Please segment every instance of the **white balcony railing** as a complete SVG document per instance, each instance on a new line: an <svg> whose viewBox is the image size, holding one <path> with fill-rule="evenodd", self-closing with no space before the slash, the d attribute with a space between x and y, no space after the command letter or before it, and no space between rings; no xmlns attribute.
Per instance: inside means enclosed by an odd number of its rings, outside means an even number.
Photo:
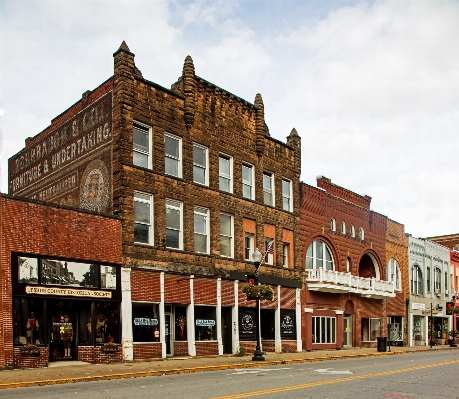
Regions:
<svg viewBox="0 0 459 399"><path fill-rule="evenodd" d="M306 269L306 280L309 290L315 291L332 292L348 292L360 294L363 296L376 298L395 297L393 282L385 281L374 278L367 278L351 275L351 273L346 273L329 270L319 269Z"/></svg>

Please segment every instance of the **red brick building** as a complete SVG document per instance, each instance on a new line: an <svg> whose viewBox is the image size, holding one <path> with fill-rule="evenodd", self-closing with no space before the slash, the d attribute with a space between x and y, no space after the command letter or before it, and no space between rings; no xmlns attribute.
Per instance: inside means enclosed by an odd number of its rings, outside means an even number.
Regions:
<svg viewBox="0 0 459 399"><path fill-rule="evenodd" d="M261 301L263 350L301 350L300 300L301 280L300 248L296 234L299 224L299 188L301 139L293 128L285 143L271 138L264 117L264 105L260 94L251 103L197 76L191 57L186 57L182 74L169 90L145 79L135 65L134 55L124 42L114 55L114 75L94 90L85 92L80 100L53 120L50 127L27 141L26 148L9 160L9 194L56 203L101 213L119 215L122 220L122 244L123 266L121 273L122 300L121 311L123 321L117 343L123 345L123 360L172 356L235 353L243 346L250 352L255 346L255 301L247 301L241 290L247 274L255 272L251 256L257 246L263 254L272 242L274 252L267 254L260 269L260 281L271 286L276 294L273 302Z"/></svg>
<svg viewBox="0 0 459 399"><path fill-rule="evenodd" d="M87 211L74 210L60 206L53 206L0 194L0 223L1 303L0 368L45 367L50 360L65 359L78 359L93 363L121 361L121 349L109 354L104 353L101 346L95 344L100 334L94 330L97 324L94 318L102 317L106 327L114 319L119 323L119 309L121 297L120 280L121 258L121 224L119 218L97 215ZM29 351L23 351L24 344L29 344ZM111 275L107 279L107 269ZM70 332L69 325L74 327Z"/></svg>
<svg viewBox="0 0 459 399"><path fill-rule="evenodd" d="M400 286L395 290L393 281L386 281L387 260L386 255L386 238L388 218L370 209L371 197L362 196L332 183L330 179L323 177L317 177L317 188L301 183L300 243L302 252L302 261L305 272L304 285L301 297L303 316L302 338L304 347L308 350L315 349L351 347L377 347L377 337L387 337L387 316L404 317L404 297Z"/></svg>

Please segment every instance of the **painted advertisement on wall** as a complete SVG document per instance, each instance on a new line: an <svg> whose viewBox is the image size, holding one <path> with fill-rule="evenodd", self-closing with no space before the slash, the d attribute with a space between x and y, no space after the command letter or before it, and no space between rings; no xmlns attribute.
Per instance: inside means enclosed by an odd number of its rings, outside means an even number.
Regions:
<svg viewBox="0 0 459 399"><path fill-rule="evenodd" d="M39 140L31 145L9 160L9 194L75 207L98 212L107 212L111 210L112 173L112 92L109 92L77 113L71 118Z"/></svg>

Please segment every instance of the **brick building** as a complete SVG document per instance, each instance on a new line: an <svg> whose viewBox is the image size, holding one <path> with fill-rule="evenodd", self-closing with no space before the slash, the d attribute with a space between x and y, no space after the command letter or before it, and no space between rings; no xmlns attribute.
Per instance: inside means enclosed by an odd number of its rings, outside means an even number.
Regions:
<svg viewBox="0 0 459 399"><path fill-rule="evenodd" d="M119 361L121 357L121 350L108 354L101 351L102 346L96 344L102 335L95 331L96 318L102 317L105 327L112 321L118 324L121 295L120 283L121 255L121 224L119 218L97 215L87 211L74 210L60 206L53 206L0 194L0 229L1 299L0 314L2 321L0 340L0 368L45 367L50 360L65 359L78 359L93 363ZM31 354L20 351L24 344L33 344ZM68 326L73 326L72 332Z"/></svg>
<svg viewBox="0 0 459 399"><path fill-rule="evenodd" d="M384 216L375 212L370 209L371 197L360 195L332 183L330 179L320 176L317 180L317 187L301 184L300 241L303 268L305 269L304 286L301 297L302 308L304 313L302 335L303 345L307 350L323 348L337 348L357 346L366 347L377 347L377 337L387 336L386 316L391 316L393 330L398 323L397 328L403 332L402 327L405 308L399 265L405 263L402 253L404 244L403 226L390 221ZM387 270L392 265L396 271L388 275ZM397 343L402 344L404 340L397 335Z"/></svg>
<svg viewBox="0 0 459 399"><path fill-rule="evenodd" d="M273 243L273 253L268 253L260 269L260 282L271 285L275 292L274 302L262 301L261 308L263 350L301 350L300 296L301 284L300 247L295 233L299 225L299 187L301 140L294 128L284 143L270 137L264 118L264 105L259 93L252 104L197 76L190 56L185 59L182 75L169 90L143 78L134 61L134 55L124 42L114 54L114 75L92 91L84 92L82 99L53 120L50 127L26 142L26 148L9 160L9 194L120 216L122 220L122 280L121 331L117 343L123 344L123 360L171 356L234 353L243 345L249 352L255 348L255 301L247 301L241 290L247 275L254 271L251 255L257 246L262 253Z"/></svg>

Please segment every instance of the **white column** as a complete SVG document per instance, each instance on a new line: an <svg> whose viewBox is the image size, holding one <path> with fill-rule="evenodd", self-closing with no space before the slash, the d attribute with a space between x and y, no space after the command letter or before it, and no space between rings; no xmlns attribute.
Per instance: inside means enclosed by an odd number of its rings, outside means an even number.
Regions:
<svg viewBox="0 0 459 399"><path fill-rule="evenodd" d="M232 309L232 353L235 354L239 351L239 335L238 312L238 280L234 280L234 305Z"/></svg>
<svg viewBox="0 0 459 399"><path fill-rule="evenodd" d="M216 285L217 292L217 297L216 322L217 334L218 350L218 354L223 355L222 329L221 314L221 278L217 278L217 287Z"/></svg>
<svg viewBox="0 0 459 399"><path fill-rule="evenodd" d="M161 271L160 276L160 302L159 306L160 320L160 334L162 354L162 358L166 358L167 354L166 344L165 327L165 286L164 282L165 278L165 273ZM171 332L172 326L169 326L169 335ZM169 323L172 324L173 320ZM170 344L173 345L173 342Z"/></svg>
<svg viewBox="0 0 459 399"><path fill-rule="evenodd" d="M282 351L281 334L280 332L281 324L280 318L281 319L280 313L281 301L281 286L277 286L277 308L276 306L274 317L275 315L275 352L277 353L281 353Z"/></svg>
<svg viewBox="0 0 459 399"><path fill-rule="evenodd" d="M413 315L410 311L410 309L408 309L407 326L407 344L409 347L413 346L413 330L414 322Z"/></svg>
<svg viewBox="0 0 459 399"><path fill-rule="evenodd" d="M190 356L196 356L195 327L194 329L195 324L194 305L194 275L190 275L190 304L187 308L187 326L188 348L188 352Z"/></svg>
<svg viewBox="0 0 459 399"><path fill-rule="evenodd" d="M296 292L296 312L295 310L296 330L297 350L298 352L302 352L302 344L301 331L302 333L301 327L302 323L301 302L301 289L297 287Z"/></svg>
<svg viewBox="0 0 459 399"><path fill-rule="evenodd" d="M133 340L132 317L131 283L131 268L126 267L122 267L121 270L122 296L121 310L122 330L122 339L123 361L133 361Z"/></svg>

